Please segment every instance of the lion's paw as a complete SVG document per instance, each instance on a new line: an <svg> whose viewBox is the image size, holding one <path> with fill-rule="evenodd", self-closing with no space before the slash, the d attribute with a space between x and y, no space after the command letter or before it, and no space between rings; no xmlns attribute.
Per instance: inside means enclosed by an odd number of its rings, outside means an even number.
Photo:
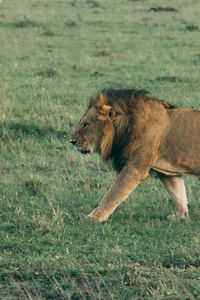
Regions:
<svg viewBox="0 0 200 300"><path fill-rule="evenodd" d="M95 215L93 210L90 214L85 217L85 219L91 220L97 222L103 222L107 220L108 218L109 217Z"/></svg>
<svg viewBox="0 0 200 300"><path fill-rule="evenodd" d="M170 220L174 221L177 220L188 220L189 216L187 212L180 214L173 214L168 216L167 219Z"/></svg>

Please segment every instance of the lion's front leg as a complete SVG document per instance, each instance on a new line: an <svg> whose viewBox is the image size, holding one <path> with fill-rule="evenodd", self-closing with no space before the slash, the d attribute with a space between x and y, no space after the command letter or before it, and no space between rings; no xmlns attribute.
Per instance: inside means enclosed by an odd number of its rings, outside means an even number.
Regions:
<svg viewBox="0 0 200 300"><path fill-rule="evenodd" d="M86 218L96 221L101 222L106 221L108 218L113 212L121 202L123 202L128 196L137 186L139 184L145 180L147 178L149 170L142 171L142 172L130 166L125 166L119 174L116 181L109 190L100 203L98 207L93 210Z"/></svg>

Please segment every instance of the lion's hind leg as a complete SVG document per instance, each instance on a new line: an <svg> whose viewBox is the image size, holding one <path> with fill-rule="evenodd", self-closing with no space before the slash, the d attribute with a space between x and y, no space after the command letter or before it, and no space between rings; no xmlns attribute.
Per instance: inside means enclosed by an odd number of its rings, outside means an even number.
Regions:
<svg viewBox="0 0 200 300"><path fill-rule="evenodd" d="M177 210L176 214L175 214L168 216L168 219L173 220L179 219L183 219L188 218L188 203L185 188L184 182L182 176L168 176L160 174L159 177L161 181L164 185L167 190L171 196L176 206Z"/></svg>

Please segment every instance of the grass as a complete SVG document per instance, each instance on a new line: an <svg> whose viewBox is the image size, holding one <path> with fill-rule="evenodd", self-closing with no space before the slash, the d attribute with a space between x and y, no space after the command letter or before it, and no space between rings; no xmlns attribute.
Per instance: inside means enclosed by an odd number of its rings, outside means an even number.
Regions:
<svg viewBox="0 0 200 300"><path fill-rule="evenodd" d="M115 179L115 175L110 165L104 166L96 155L86 160L81 159L70 144L69 139L91 96L104 87L134 87L148 90L154 95L178 106L199 109L200 52L199 48L200 26L199 16L200 4L195 0L134 1L127 0L39 1L11 0L0 3L0 43L1 47L0 64L0 141L1 159L0 170L0 299L200 299L200 287L199 182L191 177L185 179L190 206L190 222L169 222L165 217L174 211L174 206L165 190L156 179L150 178L133 193L126 202L121 205L105 224L95 224L84 220L84 216L95 207Z"/></svg>

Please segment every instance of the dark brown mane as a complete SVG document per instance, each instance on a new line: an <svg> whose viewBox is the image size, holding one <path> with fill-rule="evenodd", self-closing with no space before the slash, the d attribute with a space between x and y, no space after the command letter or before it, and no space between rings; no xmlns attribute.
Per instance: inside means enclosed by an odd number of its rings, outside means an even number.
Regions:
<svg viewBox="0 0 200 300"><path fill-rule="evenodd" d="M144 95L149 94L149 92L145 90L129 89L115 89L112 88L108 89L103 89L101 92L101 94L103 94L111 98L123 98L121 99L129 98L133 96L136 97L140 95Z"/></svg>
<svg viewBox="0 0 200 300"><path fill-rule="evenodd" d="M111 88L109 89L103 89L100 94L104 95L110 99L112 101L116 101L120 102L122 101L126 103L126 104L130 106L134 103L135 106L135 104L133 100L135 100L139 98L143 98L145 101L154 100L154 102L158 102L163 104L164 107L168 109L173 109L177 107L173 105L172 105L165 101L158 99L154 97L149 96L149 92L145 90L129 89L115 89Z"/></svg>
<svg viewBox="0 0 200 300"><path fill-rule="evenodd" d="M114 166L117 171L121 170L135 149L132 149L133 141L138 139L144 132L146 124L151 121L151 113L155 111L161 113L167 109L174 109L175 107L167 102L148 95L148 92L144 90L128 89L104 89L96 96L90 100L89 107L94 106L102 113L102 107L112 108L115 117L109 118L108 116L108 112L106 112L104 136L102 143L101 156L104 162L112 158ZM103 120L102 115L100 120Z"/></svg>
<svg viewBox="0 0 200 300"><path fill-rule="evenodd" d="M135 106L135 103L137 99L141 99L141 98L145 101L150 101L155 103L156 102L162 104L165 108L169 109L173 109L177 107L173 105L172 105L167 102L163 100L158 99L154 97L149 96L149 92L145 90L131 89L116 89L110 88L108 89L104 89L98 94L90 100L89 107L90 107L97 104L101 95L105 96L105 98L107 98L109 104L112 105L118 104L119 105L123 108L124 107L130 107Z"/></svg>

